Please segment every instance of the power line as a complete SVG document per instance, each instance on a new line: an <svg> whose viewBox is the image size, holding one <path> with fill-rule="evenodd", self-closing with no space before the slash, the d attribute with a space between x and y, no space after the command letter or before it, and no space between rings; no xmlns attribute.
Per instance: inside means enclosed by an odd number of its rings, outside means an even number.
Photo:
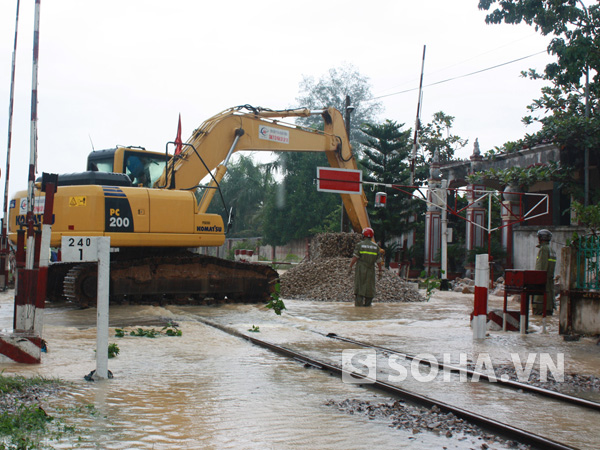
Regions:
<svg viewBox="0 0 600 450"><path fill-rule="evenodd" d="M429 84L428 84L423 87L428 87L448 82L467 77L501 67L510 64L539 55L539 54L546 53L546 50L544 50L533 54L509 61L476 71L462 75L450 78ZM376 97L372 98L371 101L376 100L387 97L397 95L414 91L419 88L411 88L406 90L405 90L383 95Z"/></svg>

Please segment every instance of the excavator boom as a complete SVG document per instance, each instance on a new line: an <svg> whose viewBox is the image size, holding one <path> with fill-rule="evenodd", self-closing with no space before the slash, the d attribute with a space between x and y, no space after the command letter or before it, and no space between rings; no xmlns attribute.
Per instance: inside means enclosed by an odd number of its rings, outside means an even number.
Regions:
<svg viewBox="0 0 600 450"><path fill-rule="evenodd" d="M305 109L283 110L279 111L251 108L249 112L242 111L243 106L226 110L204 122L199 128L194 131L184 147L183 152L170 160L161 178L155 183L155 187L165 187L184 190L193 189L211 172L215 170L215 178L219 181L225 173L223 161L227 161L232 153L239 151L306 152L325 152L330 166L334 168L357 170L357 166L349 141L342 114L334 108L315 111ZM341 194L344 205L354 230L359 232L370 224L366 209L367 201L364 194ZM282 122L278 119L294 117L307 117L313 115L322 115L324 123L322 131ZM205 212L213 195L208 194L200 200L199 209Z"/></svg>

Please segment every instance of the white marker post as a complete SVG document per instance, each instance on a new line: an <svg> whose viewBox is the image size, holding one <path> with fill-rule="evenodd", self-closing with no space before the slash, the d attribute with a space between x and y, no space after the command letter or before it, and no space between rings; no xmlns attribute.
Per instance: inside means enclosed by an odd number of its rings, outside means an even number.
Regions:
<svg viewBox="0 0 600 450"><path fill-rule="evenodd" d="M473 339L485 339L487 330L488 298L489 272L489 254L480 254L476 255L475 282L475 291L473 319Z"/></svg>
<svg viewBox="0 0 600 450"><path fill-rule="evenodd" d="M94 376L95 380L108 378L108 337L109 315L110 247L110 237L97 237L63 236L61 244L62 260L70 262L98 262L97 307L97 334L96 357L96 370Z"/></svg>

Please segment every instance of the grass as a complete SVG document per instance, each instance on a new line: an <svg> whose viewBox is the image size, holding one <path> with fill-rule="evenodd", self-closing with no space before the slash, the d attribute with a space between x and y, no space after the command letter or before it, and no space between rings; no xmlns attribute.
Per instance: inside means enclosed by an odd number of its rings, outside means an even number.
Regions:
<svg viewBox="0 0 600 450"><path fill-rule="evenodd" d="M66 433L73 432L74 428L65 426L61 420L50 415L40 406L38 397L48 394L64 385L61 381L38 377L28 378L20 376L6 376L0 373L0 450L53 449L46 442L58 439Z"/></svg>
<svg viewBox="0 0 600 450"><path fill-rule="evenodd" d="M33 387L43 387L45 386L51 388L61 385L61 382L57 380L47 379L40 377L29 378L20 376L5 376L0 373L0 395L10 393L17 393L24 392Z"/></svg>

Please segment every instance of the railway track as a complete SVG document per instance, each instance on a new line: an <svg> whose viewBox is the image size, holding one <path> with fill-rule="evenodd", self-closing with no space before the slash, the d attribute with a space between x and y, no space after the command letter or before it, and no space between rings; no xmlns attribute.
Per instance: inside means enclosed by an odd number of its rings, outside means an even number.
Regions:
<svg viewBox="0 0 600 450"><path fill-rule="evenodd" d="M390 354L394 354L403 357L408 360L416 361L420 364L431 366L434 365L440 370L445 370L454 373L463 373L471 378L473 377L505 387L535 394L544 397L550 398L592 410L600 411L600 403L542 388L533 385L499 377L493 376L473 370L448 364L439 363L433 363L429 360L425 359L392 349L367 343L349 338L343 337L333 333L324 334L316 332L329 338L360 346L377 350Z"/></svg>
<svg viewBox="0 0 600 450"><path fill-rule="evenodd" d="M352 372L351 376L356 379L365 379L365 386L378 389L397 398L428 408L438 407L443 413L451 413L458 417L497 435L537 448L551 450L575 450L577 448L528 431L441 401L407 390L386 382L366 377L362 373ZM324 371L340 377L349 374L337 365L322 361L288 348L248 335L230 327L202 318L197 318L200 322L299 362L305 367ZM531 392L551 398L555 400L567 401L582 407L597 410L599 404L582 399L580 404L572 397L532 386ZM346 342L387 352L392 352L405 356L408 360L410 356L393 350L371 345L332 334L317 333L330 338L341 340ZM525 383L503 382L503 386L512 388L524 389ZM446 370L457 371L464 371L465 368L445 366ZM484 374L479 374L481 378L488 377ZM473 375L477 372L470 371Z"/></svg>

